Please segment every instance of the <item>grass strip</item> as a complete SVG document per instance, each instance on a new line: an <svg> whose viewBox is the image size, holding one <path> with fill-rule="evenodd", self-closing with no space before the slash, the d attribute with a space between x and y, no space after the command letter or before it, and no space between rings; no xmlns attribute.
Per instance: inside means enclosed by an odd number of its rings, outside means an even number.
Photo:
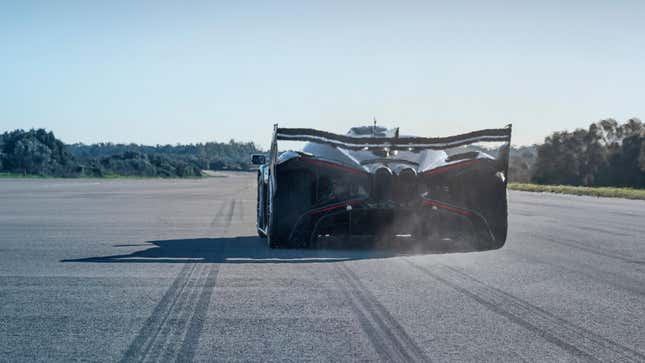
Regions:
<svg viewBox="0 0 645 363"><path fill-rule="evenodd" d="M203 176L188 176L184 177L174 176L169 177L161 176L143 176L131 175L109 174L105 174L102 176L91 176L87 175L79 176L71 176L67 177L30 174L25 174L4 172L0 172L0 179L73 179L134 179L138 180L155 179L201 179ZM217 177L226 177L224 176L214 176Z"/></svg>
<svg viewBox="0 0 645 363"><path fill-rule="evenodd" d="M586 187L578 186L556 185L544 185L524 183L509 183L508 188L512 190L516 190L534 192L544 192L565 194L617 198L634 199L645 200L645 189L638 189L618 187Z"/></svg>

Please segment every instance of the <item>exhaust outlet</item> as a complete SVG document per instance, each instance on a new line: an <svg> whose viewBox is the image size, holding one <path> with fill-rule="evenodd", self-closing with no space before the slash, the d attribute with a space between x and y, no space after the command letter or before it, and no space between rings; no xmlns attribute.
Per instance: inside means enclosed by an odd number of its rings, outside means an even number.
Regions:
<svg viewBox="0 0 645 363"><path fill-rule="evenodd" d="M418 189L417 174L416 170L408 167L399 170L397 181L395 188L394 197L397 202L406 203L412 201L416 197L418 193Z"/></svg>
<svg viewBox="0 0 645 363"><path fill-rule="evenodd" d="M390 168L384 167L380 167L374 172L372 180L372 193L375 200L381 202L391 200L392 194L392 190L394 182L394 176Z"/></svg>

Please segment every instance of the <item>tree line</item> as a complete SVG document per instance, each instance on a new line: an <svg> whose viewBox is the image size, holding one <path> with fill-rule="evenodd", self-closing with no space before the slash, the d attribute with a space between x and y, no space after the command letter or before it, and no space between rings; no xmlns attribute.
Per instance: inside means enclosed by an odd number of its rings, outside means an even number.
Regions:
<svg viewBox="0 0 645 363"><path fill-rule="evenodd" d="M633 118L620 125L615 119L607 119L591 124L588 129L578 129L571 132L567 131L555 132L546 138L543 144L539 145L537 149L537 157L532 168L531 180L536 183L543 184L556 184L582 186L617 186L624 187L645 188L645 126L639 119Z"/></svg>
<svg viewBox="0 0 645 363"><path fill-rule="evenodd" d="M542 144L510 147L509 178L510 182L532 183L549 185L594 186L607 186L645 188L645 125L638 118L632 118L621 124L613 119L606 119L593 123L586 129L577 129L573 131L558 131L547 136ZM487 153L496 157L500 149L492 149L474 146L469 146L470 149Z"/></svg>
<svg viewBox="0 0 645 363"><path fill-rule="evenodd" d="M212 142L183 145L161 145L151 146L132 144L99 143L88 145L78 143L67 145L57 139L51 131L33 130L17 130L0 134L0 171L28 175L71 177L86 176L100 177L113 175L172 177L185 177L200 176L202 170L251 170L250 154L263 152L250 142L245 143L232 140L227 143ZM616 186L645 188L645 125L634 117L621 124L613 119L606 119L592 124L586 129L555 132L545 138L544 143L537 145L512 147L510 153L509 168L509 181L582 186ZM483 150L495 154L495 150Z"/></svg>
<svg viewBox="0 0 645 363"><path fill-rule="evenodd" d="M132 144L99 143L90 145L80 144L67 145L56 138L53 132L42 129L32 130L17 130L0 134L0 171L24 175L34 175L64 177L79 177L83 176L100 177L113 175L159 177L194 177L201 176L201 170L250 170L252 167L249 161L251 154L260 152L253 143L245 143L232 140L227 143L212 142L186 145L163 145L151 146Z"/></svg>

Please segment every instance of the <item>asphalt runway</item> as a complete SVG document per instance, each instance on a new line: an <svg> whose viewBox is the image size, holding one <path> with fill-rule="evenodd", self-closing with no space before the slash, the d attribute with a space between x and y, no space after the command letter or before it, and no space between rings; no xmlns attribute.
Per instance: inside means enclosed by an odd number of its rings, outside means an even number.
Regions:
<svg viewBox="0 0 645 363"><path fill-rule="evenodd" d="M492 252L399 254L360 250L269 250L255 232L255 175L229 173L226 177L197 180L112 180L0 179L0 361L417 361L604 361L645 361L645 202L641 201L510 192L510 235L504 248Z"/></svg>

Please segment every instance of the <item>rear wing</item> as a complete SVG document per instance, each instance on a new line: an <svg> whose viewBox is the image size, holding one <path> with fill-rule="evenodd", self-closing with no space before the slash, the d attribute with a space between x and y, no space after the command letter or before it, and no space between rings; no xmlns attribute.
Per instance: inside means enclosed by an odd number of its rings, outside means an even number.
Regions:
<svg viewBox="0 0 645 363"><path fill-rule="evenodd" d="M341 148L350 149L386 148L390 150L404 150L427 149L440 150L462 146L480 142L502 142L506 143L500 149L498 157L504 165L505 176L508 174L508 163L510 147L512 123L503 128L493 129L485 129L448 137L427 138L421 137L355 137L331 133L314 129L302 128L280 128L275 123L270 152L270 167L273 175L278 151L277 140L321 143Z"/></svg>
<svg viewBox="0 0 645 363"><path fill-rule="evenodd" d="M433 149L437 150L451 148L481 142L506 142L510 143L511 131L511 125L498 129L487 129L476 131L454 136L434 138L412 137L353 137L326 132L313 129L297 128L279 128L275 125L274 141L279 140L313 142L326 144L342 148L351 149L374 148L388 148L389 150L424 149Z"/></svg>

